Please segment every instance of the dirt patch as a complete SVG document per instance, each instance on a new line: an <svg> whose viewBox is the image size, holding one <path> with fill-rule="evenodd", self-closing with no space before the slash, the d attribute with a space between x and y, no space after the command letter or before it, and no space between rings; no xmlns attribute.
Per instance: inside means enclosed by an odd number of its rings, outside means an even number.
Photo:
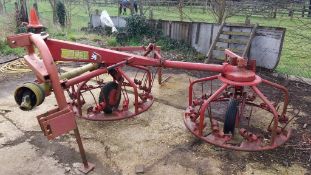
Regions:
<svg viewBox="0 0 311 175"><path fill-rule="evenodd" d="M29 133L27 134L31 135L29 143L37 147L38 148L37 153L39 153L39 155L50 156L54 158L59 161L59 163L66 165L66 167L70 167L72 169L77 168L77 163L81 162L80 152L75 149L75 148L71 146L72 143L76 144L75 139L73 135L66 135L52 141L53 142L48 142L45 136L40 132L36 132L34 133ZM97 159L97 155L87 153L86 155L89 159L89 161L96 164L96 170L95 172L96 174L103 171L108 174L115 174L113 175L121 174L113 170L112 170L110 166L104 163Z"/></svg>
<svg viewBox="0 0 311 175"><path fill-rule="evenodd" d="M12 55L4 56L0 54L0 67L3 63L4 64L11 61L12 60L18 59L18 57L14 55Z"/></svg>
<svg viewBox="0 0 311 175"><path fill-rule="evenodd" d="M250 154L250 160L259 161L266 165L273 163L278 163L284 166L289 166L294 163L301 165L310 171L311 171L311 124L310 120L311 112L310 103L311 93L311 89L310 85L303 83L295 81L289 81L285 79L272 77L268 72L260 72L260 75L264 78L269 80L283 85L288 88L289 92L290 100L290 105L301 112L299 114L294 121L294 124L297 125L291 137L287 143L283 146L277 149L270 151L255 153ZM264 93L273 96L277 96L278 93L270 90ZM304 124L306 126L304 129Z"/></svg>

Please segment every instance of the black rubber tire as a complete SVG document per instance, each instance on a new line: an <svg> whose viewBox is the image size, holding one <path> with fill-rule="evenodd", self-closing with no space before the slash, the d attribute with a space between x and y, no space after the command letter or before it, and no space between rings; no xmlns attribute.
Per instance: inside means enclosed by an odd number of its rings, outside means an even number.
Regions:
<svg viewBox="0 0 311 175"><path fill-rule="evenodd" d="M117 90L118 86L118 83L114 82L109 82L105 84L101 89L99 97L99 103L104 102L108 102L110 101L109 96L111 90ZM103 110L105 113L110 114L112 113L113 109L114 108L118 108L119 104L120 104L121 96L121 91L118 95L118 99L116 104L111 104L107 103L105 108Z"/></svg>
<svg viewBox="0 0 311 175"><path fill-rule="evenodd" d="M229 134L231 131L231 134L234 134L236 118L238 110L238 104L239 104L238 100L234 99L230 99L229 101L227 110L225 115L224 126L223 130L225 134Z"/></svg>

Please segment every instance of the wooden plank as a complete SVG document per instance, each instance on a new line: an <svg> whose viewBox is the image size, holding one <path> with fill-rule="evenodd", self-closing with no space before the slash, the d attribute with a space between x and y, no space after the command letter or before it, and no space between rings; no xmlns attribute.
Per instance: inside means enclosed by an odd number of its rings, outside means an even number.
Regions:
<svg viewBox="0 0 311 175"><path fill-rule="evenodd" d="M198 44L199 40L200 33L201 27L201 23L197 23L196 33L195 40L195 44Z"/></svg>
<svg viewBox="0 0 311 175"><path fill-rule="evenodd" d="M246 47L242 55L242 57L245 57L249 50L252 40L255 35L258 24L256 24L253 28L250 35L248 42L246 45Z"/></svg>
<svg viewBox="0 0 311 175"><path fill-rule="evenodd" d="M207 55L206 59L205 59L204 63L207 63L211 61L212 53L214 49L214 47L215 47L220 35L222 32L223 28L225 24L226 23L222 23L217 34L215 39L210 47L208 52Z"/></svg>
<svg viewBox="0 0 311 175"><path fill-rule="evenodd" d="M252 24L246 25L247 24L237 23L226 23L226 26L233 27L237 27L248 28L252 28L256 25Z"/></svg>
<svg viewBox="0 0 311 175"><path fill-rule="evenodd" d="M216 45L214 50L223 51L225 51L225 49L228 49L234 52L243 53L244 50L243 49L233 48L226 48L217 46Z"/></svg>
<svg viewBox="0 0 311 175"><path fill-rule="evenodd" d="M244 36L250 36L251 34L247 32L242 32L228 31L222 31L222 34L229 35Z"/></svg>
<svg viewBox="0 0 311 175"><path fill-rule="evenodd" d="M233 39L229 39L219 38L218 42L219 41L220 42L232 44L238 44L245 45L249 42L247 40Z"/></svg>
<svg viewBox="0 0 311 175"><path fill-rule="evenodd" d="M224 61L225 59L225 57L215 57L216 60L219 60Z"/></svg>
<svg viewBox="0 0 311 175"><path fill-rule="evenodd" d="M191 46L192 44L192 39L193 27L193 23L189 23L191 24L188 24L188 28L187 39L187 44L188 42Z"/></svg>

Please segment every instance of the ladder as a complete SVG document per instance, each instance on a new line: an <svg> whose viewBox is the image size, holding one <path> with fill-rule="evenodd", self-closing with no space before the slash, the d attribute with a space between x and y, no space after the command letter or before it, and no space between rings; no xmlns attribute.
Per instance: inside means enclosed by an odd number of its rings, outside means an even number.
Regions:
<svg viewBox="0 0 311 175"><path fill-rule="evenodd" d="M225 49L229 49L234 52L242 56L242 57L246 57L249 52L249 51L253 37L254 38L258 24L248 25L242 24L238 24L222 23L215 38L212 43L206 56L204 63L208 63L213 62L211 61L215 59L218 60L224 60L224 58L222 57L214 57L213 55L213 51L224 51ZM244 28L248 28L252 29L248 32L243 31L232 31L231 28L235 28L236 29L240 27ZM218 46L222 43L223 44L224 43L228 45L228 47ZM232 47L233 44L236 47ZM225 30L225 29L229 29L230 30ZM229 47L231 44L231 48Z"/></svg>

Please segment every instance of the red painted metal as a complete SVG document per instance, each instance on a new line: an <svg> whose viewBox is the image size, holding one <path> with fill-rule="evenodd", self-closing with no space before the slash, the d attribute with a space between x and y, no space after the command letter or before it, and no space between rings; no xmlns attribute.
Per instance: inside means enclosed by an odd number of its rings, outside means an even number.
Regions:
<svg viewBox="0 0 311 175"><path fill-rule="evenodd" d="M142 46L107 49L47 38L47 35L31 34L25 34L7 37L11 47L27 47L28 53L26 60L37 76L40 83L50 84L59 108L50 112L47 116L53 116L53 119L43 120L43 116L38 118L42 130L53 138L74 129L86 171L92 169L92 165L88 165L78 130L72 118L74 111L77 116L88 120L110 121L123 119L135 116L149 109L154 101L151 91L154 79L154 74L158 74L158 82L162 84L162 68L171 68L215 72L220 74L190 82L189 91L189 104L184 117L184 122L187 128L197 137L209 143L226 148L247 151L256 151L272 149L284 144L289 138L291 130L280 129L280 124L287 124L286 114L288 102L288 90L282 86L263 79L255 74L255 61L248 61L242 57L228 50L225 50L226 62L221 65L183 62L163 59L160 54L160 47L150 43L147 47ZM239 102L239 110L234 127L239 129L239 134L245 139L241 142L233 144L229 143L234 139L234 134L225 134L221 129L223 121L209 115L209 121L205 121L207 112L211 113L212 103L228 101L233 98ZM260 134L242 128L241 122L247 118L242 114L246 106L259 108L272 114L272 126L268 126L267 131L272 134L269 144L264 144ZM121 105L110 114L101 111L107 106L106 102L99 103L92 92L103 87L107 82L102 78L101 74L109 74L118 85L118 89L111 92L109 103L117 103L116 94L122 94ZM54 63L58 61L94 63L98 65L97 69L66 79L61 80ZM280 90L284 93L284 101L283 110L280 115L271 101L263 95L257 87L261 83L266 84ZM210 85L211 93L202 93L196 98L194 94L194 86L213 81L221 81L221 87L213 93ZM82 94L90 91L94 100L94 105L88 109L86 115L82 110L83 105L88 103ZM122 69L126 66L131 66L144 76L132 78ZM254 102L255 96L246 91L247 87L263 101L262 105ZM34 47L38 48L42 61L34 54ZM71 100L67 102L63 91L68 91ZM150 67L158 67L157 71L152 75ZM142 55L127 53L131 51L142 52ZM55 133L49 133L49 126ZM133 89L129 95L127 88ZM70 112L60 113L65 110ZM209 129L209 134L204 132ZM134 98L129 98L131 94Z"/></svg>
<svg viewBox="0 0 311 175"><path fill-rule="evenodd" d="M74 117L74 113L71 108L67 103L64 93L63 89L61 86L56 66L50 51L45 43L47 35L31 34L22 34L11 37L7 37L11 47L26 47L28 51L28 56L26 56L26 60L30 63L27 64L34 66L32 68L37 70L35 72L39 74L37 77L42 77L37 80L40 82L44 82L48 80L53 90L58 105L58 109L49 112L37 117L42 130L44 132L48 139L53 139L72 130L74 130L83 163L81 170L86 173L94 169L94 166L90 163L87 162L84 150L82 143ZM37 58L35 54L34 46L36 46L39 52L43 62L44 66L39 64L41 60L32 60ZM45 75L47 71L48 75Z"/></svg>
<svg viewBox="0 0 311 175"><path fill-rule="evenodd" d="M188 90L189 94L188 96L189 102L189 106L192 106L193 100L193 88L194 84L202 82L214 80L218 78L218 75L214 75L214 76L202 78L194 81L190 82L189 88L189 92Z"/></svg>
<svg viewBox="0 0 311 175"><path fill-rule="evenodd" d="M31 42L32 43L37 47L40 54L43 59L42 59L46 69L49 75L49 79L51 83L59 109L61 110L67 107L68 105L65 97L64 92L60 84L60 78L59 78L57 69L51 53L45 42L41 36L41 35L36 34L32 34L29 38ZM29 50L28 48L29 55L34 54L33 50L30 48Z"/></svg>
<svg viewBox="0 0 311 175"><path fill-rule="evenodd" d="M281 116L281 119L284 119L281 121L285 122L283 121L287 121L286 113L287 107L289 103L289 96L288 89L283 86L280 85L269 81L264 79L262 79L262 82L271 86L282 91L284 94L284 101L283 108Z"/></svg>
<svg viewBox="0 0 311 175"><path fill-rule="evenodd" d="M48 113L41 115L37 117L42 130L49 140L51 140L57 137L69 132L77 127L74 116L74 112L68 107L68 108L62 110L56 109L48 112Z"/></svg>
<svg viewBox="0 0 311 175"><path fill-rule="evenodd" d="M36 54L30 54L32 55L27 55L24 57L27 64L31 69L31 70L35 72L36 76L37 76L39 81L42 82L46 81L49 77L49 75L46 68L45 67L42 60L40 60Z"/></svg>
<svg viewBox="0 0 311 175"><path fill-rule="evenodd" d="M96 70L95 70L91 73L93 74L84 74L80 76L72 78L73 79L66 80L62 82L63 86L66 88L68 88L75 85L85 81L87 81L93 78L94 77L99 76L103 74L107 73L107 69L103 68L101 68Z"/></svg>
<svg viewBox="0 0 311 175"><path fill-rule="evenodd" d="M287 123L283 126L286 126L288 121L286 115L288 100L288 92L286 88L282 86L261 78L258 75L252 74L247 75L248 77L238 75L239 71L236 78L232 77L228 78L225 76L231 73L225 73L215 76L204 78L191 82L189 88L189 106L186 111L184 121L186 126L194 135L207 142L221 147L243 151L257 151L273 149L285 143L289 138L291 133L291 129L287 130L280 126L280 123ZM263 138L258 136L254 133L243 128L241 128L239 134L245 139L237 145L237 143L231 144L230 141L234 139L234 135L226 135L220 130L218 121L214 119L210 116L210 129L207 128L208 125L204 121L206 117L206 110L209 109L209 105L213 102L217 102L229 100L231 98L236 98L241 100L241 105L255 106L272 114L272 127L269 125L266 130L272 134L269 143L270 144L264 143ZM275 107L262 93L257 87L257 85L262 83L267 84L277 89L280 89L284 94L284 102L281 114L278 113ZM207 98L206 95L202 95L195 99L193 97L194 89L193 91L193 86L198 83L208 82L217 79L223 83L221 87ZM264 103L258 104L254 103L254 97L252 96L242 98L242 94L241 90L244 90L240 87L250 87L253 91ZM229 87L234 88L237 95L241 97L233 96L228 96L226 92ZM236 54L232 54L228 51L226 51L227 56L232 56L236 58ZM239 126L241 116L239 116L236 121L238 122L236 126ZM204 132L206 130L210 130L210 132L206 134ZM250 79L248 78L254 75L254 79ZM231 70L235 71L236 67ZM240 108L245 110L245 107ZM196 107L199 108L197 111Z"/></svg>
<svg viewBox="0 0 311 175"><path fill-rule="evenodd" d="M225 69L227 69L231 68L231 65L215 65L211 64L193 63L186 62L174 61L164 60L162 64L164 68L173 68L178 69L195 70L202 71L217 72L221 72L221 73L225 72Z"/></svg>

